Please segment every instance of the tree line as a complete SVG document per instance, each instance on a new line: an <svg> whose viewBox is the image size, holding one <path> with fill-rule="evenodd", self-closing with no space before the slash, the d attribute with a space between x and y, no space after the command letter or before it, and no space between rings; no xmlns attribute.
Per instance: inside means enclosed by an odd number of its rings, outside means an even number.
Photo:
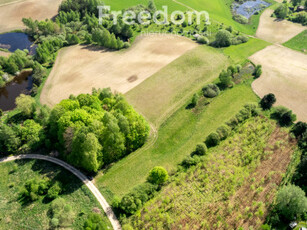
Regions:
<svg viewBox="0 0 307 230"><path fill-rule="evenodd" d="M37 21L30 18L23 18L22 21L27 28L26 33L35 39L37 43L39 43L35 56L36 60L42 64L53 64L56 53L59 49L65 46L77 44L93 44L112 49L120 49L129 47L130 45L128 41L133 35L133 29L128 25L123 23L122 18L118 18L118 22L115 26L112 18L104 18L102 25L99 25L97 6L102 5L102 2L95 0L76 0L78 1L65 0L60 4L58 15L52 20Z"/></svg>

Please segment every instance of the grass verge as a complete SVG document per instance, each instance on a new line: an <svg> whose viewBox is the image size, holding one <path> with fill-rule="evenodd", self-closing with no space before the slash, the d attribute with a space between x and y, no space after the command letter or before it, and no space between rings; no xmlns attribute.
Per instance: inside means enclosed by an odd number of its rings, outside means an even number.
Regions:
<svg viewBox="0 0 307 230"><path fill-rule="evenodd" d="M285 43L283 45L289 48L300 51L307 54L307 30L304 31L293 38Z"/></svg>

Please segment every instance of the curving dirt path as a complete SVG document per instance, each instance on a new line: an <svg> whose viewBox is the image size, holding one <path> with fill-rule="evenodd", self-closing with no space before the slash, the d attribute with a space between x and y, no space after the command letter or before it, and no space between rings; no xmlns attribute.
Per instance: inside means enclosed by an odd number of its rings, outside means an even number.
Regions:
<svg viewBox="0 0 307 230"><path fill-rule="evenodd" d="M0 33L8 32L14 30L21 29L25 28L22 22L22 18L27 18L31 17L33 19L40 20L44 20L47 18L51 18L55 16L58 12L58 8L62 0L26 0L28 1L17 2L13 2L10 4L0 6Z"/></svg>
<svg viewBox="0 0 307 230"><path fill-rule="evenodd" d="M261 14L259 25L256 33L256 37L257 37L264 40L269 42L281 44L289 40L298 34L307 29L307 27L300 24L289 22L291 21L283 20L279 20L270 16L275 12L271 9L267 9Z"/></svg>
<svg viewBox="0 0 307 230"><path fill-rule="evenodd" d="M88 179L85 175L75 168L63 161L59 159L52 157L43 155L35 154L29 154L25 155L21 155L8 157L0 159L0 163L12 161L22 159L35 159L48 161L58 165L64 168L72 173L77 177L86 185L96 198L100 204L107 216L112 225L114 230L121 230L121 226L110 206L105 199L101 194L94 184L90 181Z"/></svg>

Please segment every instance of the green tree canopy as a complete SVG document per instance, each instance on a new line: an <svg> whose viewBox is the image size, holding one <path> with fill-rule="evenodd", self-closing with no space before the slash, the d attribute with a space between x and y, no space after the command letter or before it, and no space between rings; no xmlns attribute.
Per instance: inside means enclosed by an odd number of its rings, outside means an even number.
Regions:
<svg viewBox="0 0 307 230"><path fill-rule="evenodd" d="M307 199L305 195L305 193L301 188L294 185L287 185L289 186L285 186L278 192L276 202L276 207L277 209L284 217L285 218L289 220L293 220L294 218L299 216L305 213L307 209Z"/></svg>

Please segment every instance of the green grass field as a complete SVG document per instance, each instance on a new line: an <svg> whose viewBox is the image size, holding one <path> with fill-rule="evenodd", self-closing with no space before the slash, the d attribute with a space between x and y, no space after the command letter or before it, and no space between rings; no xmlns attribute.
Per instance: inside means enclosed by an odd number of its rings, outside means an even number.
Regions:
<svg viewBox="0 0 307 230"><path fill-rule="evenodd" d="M262 14L255 15L252 17L249 24L243 25L237 22L232 19L232 15L230 7L233 1L234 0L175 0L177 1L169 0L155 0L155 3L158 9L161 9L163 5L169 6L169 14L171 14L171 11L178 10L187 10L191 8L198 11L207 11L209 14L211 19L232 27L236 30L240 31L244 33L253 35L256 31L259 23L260 15ZM145 0L129 0L125 1L117 0L105 0L106 5L110 5L114 10L119 10L133 6L138 4L142 4L147 5L149 1ZM272 3L276 3L272 0L267 0Z"/></svg>
<svg viewBox="0 0 307 230"><path fill-rule="evenodd" d="M218 77L220 70L229 64L227 58L216 49L206 46L199 46L177 59L173 62L127 93L126 97L130 103L152 123L158 127L165 119L175 111L191 97L195 91L199 90L205 84Z"/></svg>
<svg viewBox="0 0 307 230"><path fill-rule="evenodd" d="M248 57L257 52L263 49L267 46L271 44L267 42L259 39L254 38L250 38L248 42L239 45L233 46L228 47L223 49L224 54L227 56L229 56L233 63L244 63L247 61Z"/></svg>
<svg viewBox="0 0 307 230"><path fill-rule="evenodd" d="M92 209L96 207L100 209L105 221L111 230L111 225L108 220L96 199L83 183L71 173L49 162L32 160L17 160L19 161L5 163L1 163L0 168L1 177L0 178L0 229L49 229L50 219L50 212L49 214L50 203L42 199L26 204L21 204L18 200L19 192L27 180L37 177L42 179L44 175L52 178L56 181L62 182L64 191L62 195L59 195L72 207L74 214L74 222L70 229L82 229L85 220L88 214L92 212Z"/></svg>
<svg viewBox="0 0 307 230"><path fill-rule="evenodd" d="M155 166L159 165L164 167L170 172L175 169L177 164L193 151L197 143L204 141L207 135L218 128L223 123L236 114L242 106L248 102L255 102L258 100L251 88L250 83L238 85L233 88L223 92L220 96L213 100L211 104L198 114L193 113L191 110L187 110L184 106L176 112L160 127L157 141L153 145L145 147L131 154L127 157L117 163L112 167L103 175L99 175L96 179L96 183L107 199L111 200L111 193L120 197L131 190L132 188L145 180L149 170Z"/></svg>
<svg viewBox="0 0 307 230"><path fill-rule="evenodd" d="M304 31L293 38L285 43L283 45L289 48L300 51L306 53L307 51L307 30Z"/></svg>

